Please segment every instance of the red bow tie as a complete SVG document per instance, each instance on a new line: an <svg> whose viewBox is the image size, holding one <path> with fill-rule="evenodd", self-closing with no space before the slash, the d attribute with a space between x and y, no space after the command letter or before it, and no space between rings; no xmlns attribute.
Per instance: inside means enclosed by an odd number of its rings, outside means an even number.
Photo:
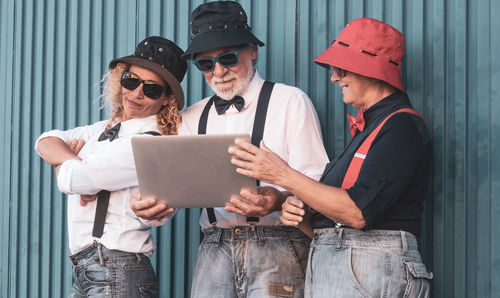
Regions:
<svg viewBox="0 0 500 298"><path fill-rule="evenodd" d="M362 109L359 109L357 116L357 117L347 114L347 118L349 123L349 129L351 133L352 136L354 136L358 130L359 131L361 132L363 131L365 127L365 123L363 115Z"/></svg>

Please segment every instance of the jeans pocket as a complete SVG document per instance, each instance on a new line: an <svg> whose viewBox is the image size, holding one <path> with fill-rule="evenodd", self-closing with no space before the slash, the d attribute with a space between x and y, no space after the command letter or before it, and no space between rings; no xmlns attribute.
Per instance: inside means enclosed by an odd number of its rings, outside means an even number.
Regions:
<svg viewBox="0 0 500 298"><path fill-rule="evenodd" d="M289 239L290 249L297 263L300 267L302 274L302 279L303 277L304 279L307 266L308 254L309 254L310 244L309 237L308 239L305 235L304 238L300 237L301 238L289 237Z"/></svg>
<svg viewBox="0 0 500 298"><path fill-rule="evenodd" d="M218 234L218 231L212 232L213 231L204 233L204 236L202 241L201 242L200 246L220 246L221 241L220 237L222 236Z"/></svg>
<svg viewBox="0 0 500 298"><path fill-rule="evenodd" d="M144 256L144 259L139 263L130 263L124 264L123 269L123 281L122 290L126 293L130 294L134 293L134 297L156 297L157 295L159 285L158 284L158 280L149 259Z"/></svg>
<svg viewBox="0 0 500 298"><path fill-rule="evenodd" d="M147 298L152 297L158 297L159 284L157 283L140 283L139 285L138 283L138 288L140 296L141 297Z"/></svg>
<svg viewBox="0 0 500 298"><path fill-rule="evenodd" d="M81 290L85 295L87 297L111 297L113 290L113 271L114 269L107 265L103 266L96 264L91 264L82 269L82 276L83 276L80 280L81 286ZM73 291L73 293L77 293L77 291Z"/></svg>
<svg viewBox="0 0 500 298"><path fill-rule="evenodd" d="M387 283L389 283L391 276L388 276L389 269L391 266L391 258L389 253L382 249L358 247L349 247L346 252L347 256L347 273L352 285L362 297L385 297L387 288Z"/></svg>
<svg viewBox="0 0 500 298"><path fill-rule="evenodd" d="M420 262L403 261L407 272L407 286L405 290L404 297L414 298L429 297L430 289L430 285L429 281L433 278L433 274L428 272L424 264Z"/></svg>
<svg viewBox="0 0 500 298"><path fill-rule="evenodd" d="M107 284L111 283L112 281L112 271L110 267L108 265L102 266L98 264L92 264L84 268L83 275L86 281L90 283Z"/></svg>

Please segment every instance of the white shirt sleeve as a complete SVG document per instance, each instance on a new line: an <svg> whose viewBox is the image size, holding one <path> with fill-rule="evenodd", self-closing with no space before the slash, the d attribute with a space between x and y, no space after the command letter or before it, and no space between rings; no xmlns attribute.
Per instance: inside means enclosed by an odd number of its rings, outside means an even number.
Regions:
<svg viewBox="0 0 500 298"><path fill-rule="evenodd" d="M293 100L288 107L287 116L289 118L287 122L286 143L288 146L288 162L291 167L298 170L312 179L319 180L323 172L325 166L329 160L326 152L323 143L320 125L316 112L310 100L306 94L298 88L294 96L298 96L297 100Z"/></svg>
<svg viewBox="0 0 500 298"><path fill-rule="evenodd" d="M88 194L94 194L102 190L114 191L126 188L137 186L138 184L131 143L131 137L123 137L109 143L90 154L83 161L73 160L68 160L62 164L57 179L60 190L67 193Z"/></svg>
<svg viewBox="0 0 500 298"><path fill-rule="evenodd" d="M68 160L61 164L59 169L59 173L57 177L57 182L59 190L64 193L69 194L76 193L86 195L90 195L94 194L98 192L92 186L90 178L83 172L79 171L74 171L72 170L78 166L73 164L80 164L82 162L78 160ZM79 191L73 191L73 189L77 190Z"/></svg>
<svg viewBox="0 0 500 298"><path fill-rule="evenodd" d="M161 219L157 220L149 220L138 217L141 222L146 225L151 226L160 226L164 224L168 221L172 219L178 211L180 209L174 209L176 210L172 213L166 216Z"/></svg>
<svg viewBox="0 0 500 298"><path fill-rule="evenodd" d="M188 113L182 113L181 115L179 124L178 129L178 135L194 135L198 134L198 131L194 131L189 127L189 123L194 121L188 121L191 119L187 119L188 115Z"/></svg>
<svg viewBox="0 0 500 298"><path fill-rule="evenodd" d="M105 121L100 121L88 126L82 126L67 130L53 130L45 132L36 139L35 146L35 151L39 141L45 138L50 137L55 137L59 138L65 142L69 140L82 139L86 142L92 137L97 134L101 134L109 120L103 120Z"/></svg>

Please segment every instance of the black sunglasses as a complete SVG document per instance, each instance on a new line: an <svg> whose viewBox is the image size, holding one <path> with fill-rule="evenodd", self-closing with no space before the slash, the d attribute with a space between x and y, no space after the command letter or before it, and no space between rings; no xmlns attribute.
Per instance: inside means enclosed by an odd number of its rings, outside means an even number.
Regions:
<svg viewBox="0 0 500 298"><path fill-rule="evenodd" d="M134 90L142 83L143 85L142 90L145 96L154 100L158 100L162 95L165 90L168 94L170 92L170 88L167 86L166 88L157 83L153 81L147 80L143 80L135 74L125 70L122 73L120 82L123 87L128 90Z"/></svg>
<svg viewBox="0 0 500 298"><path fill-rule="evenodd" d="M235 66L239 63L238 54L242 51L244 47L233 51L231 51L222 53L216 57L205 57L191 60L198 69L204 72L208 72L213 71L216 62L219 62L220 65L224 67L231 67Z"/></svg>

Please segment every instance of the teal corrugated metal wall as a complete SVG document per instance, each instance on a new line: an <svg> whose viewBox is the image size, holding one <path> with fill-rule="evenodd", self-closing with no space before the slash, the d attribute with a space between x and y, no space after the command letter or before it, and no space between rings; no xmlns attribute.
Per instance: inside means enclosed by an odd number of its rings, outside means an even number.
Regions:
<svg viewBox="0 0 500 298"><path fill-rule="evenodd" d="M384 20L404 33L407 41L404 84L414 105L426 120L434 142L433 201L427 202L421 247L424 259L434 272L433 297L496 297L500 286L500 158L495 149L500 149L500 116L500 1L492 0L310 0L240 0L248 14L255 33L267 46L260 48L257 68L265 78L298 86L308 93L317 108L327 149L331 158L340 153L350 137L345 126L345 114L355 112L342 103L340 91L329 82L327 71L312 64L312 59L328 47L348 21L363 16ZM71 285L71 266L68 258L65 197L58 192L52 171L33 151L34 140L43 131L54 128L67 128L96 121L107 117L99 107L99 81L112 58L129 54L137 42L149 35L161 35L171 39L186 50L189 39L188 17L191 11L203 1L147 0L45 0L0 0L0 110L2 126L0 130L0 193L3 197L1 214L0 297L62 297L68 295ZM159 247L153 259L161 282L161 297L184 297L188 295L199 236L198 209L180 212L172 222L154 231ZM184 84L188 106L210 93L200 72L190 66Z"/></svg>

